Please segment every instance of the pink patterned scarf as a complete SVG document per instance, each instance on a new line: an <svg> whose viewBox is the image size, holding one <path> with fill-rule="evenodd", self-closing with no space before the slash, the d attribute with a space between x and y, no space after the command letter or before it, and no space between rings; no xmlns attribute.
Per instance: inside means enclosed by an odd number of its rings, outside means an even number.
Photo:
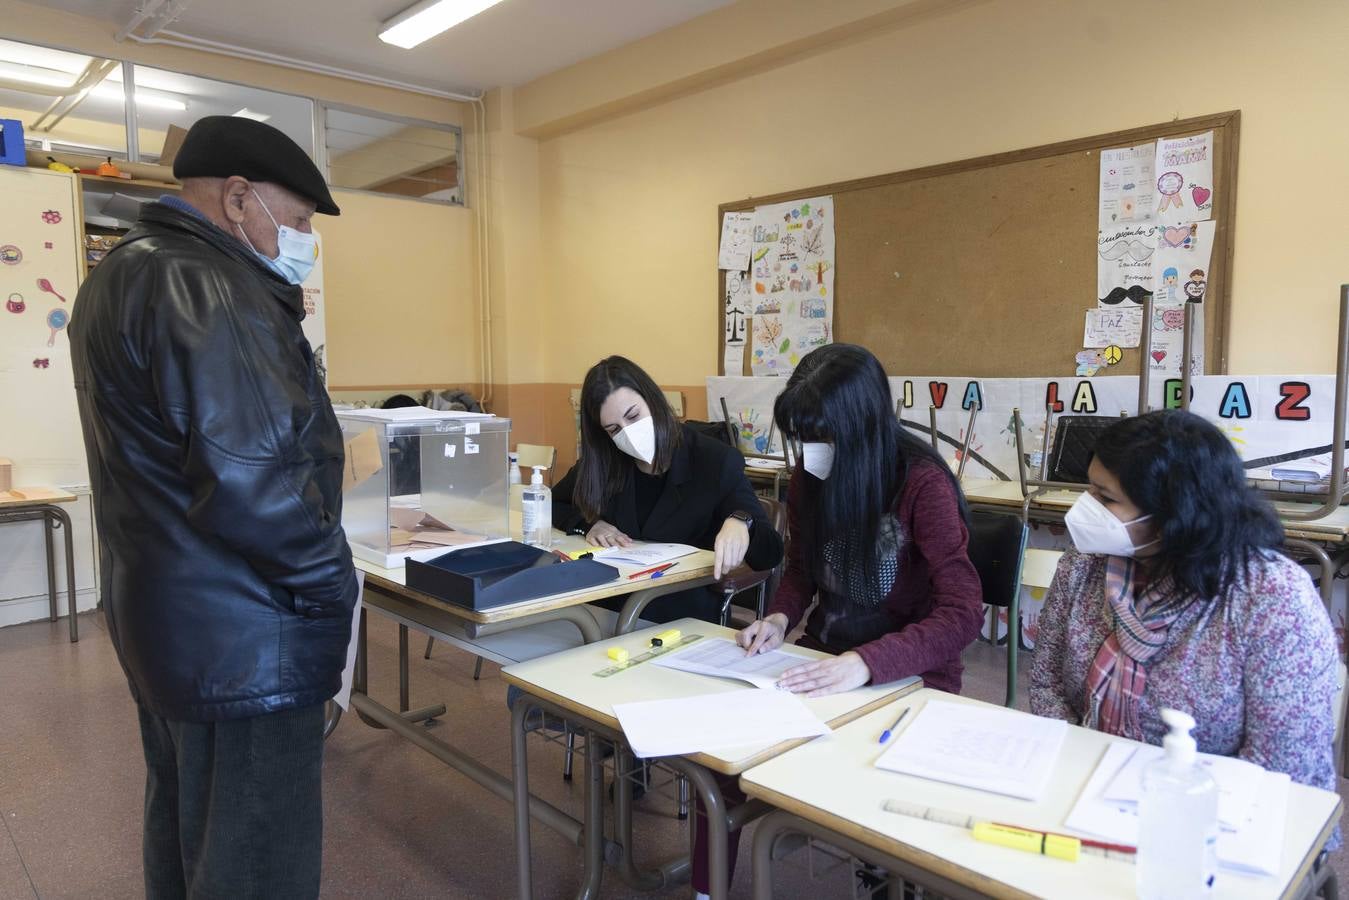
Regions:
<svg viewBox="0 0 1349 900"><path fill-rule="evenodd" d="M1093 661L1088 674L1089 710L1083 724L1088 727L1140 741L1144 740L1138 710L1146 685L1147 673L1146 663L1165 646L1169 628L1183 610L1185 603L1174 599L1168 600L1153 596L1140 612L1135 603L1134 592L1135 561L1130 558L1111 556L1107 558L1105 577L1105 599L1114 617L1114 629L1104 642Z"/></svg>

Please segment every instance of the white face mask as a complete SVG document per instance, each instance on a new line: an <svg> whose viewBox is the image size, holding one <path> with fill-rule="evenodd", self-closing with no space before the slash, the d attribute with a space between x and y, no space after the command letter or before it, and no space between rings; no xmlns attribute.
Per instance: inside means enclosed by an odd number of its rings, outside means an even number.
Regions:
<svg viewBox="0 0 1349 900"><path fill-rule="evenodd" d="M653 417L647 416L625 427L613 436L614 443L622 452L647 464L651 463L655 455L655 433Z"/></svg>
<svg viewBox="0 0 1349 900"><path fill-rule="evenodd" d="M278 256L274 258L266 257L254 247L241 226L236 226L248 246L266 265L291 284L299 285L307 278L316 263L318 255L317 241L313 233L305 233L289 227L279 225L261 197L253 190L254 195L278 231Z"/></svg>
<svg viewBox="0 0 1349 900"><path fill-rule="evenodd" d="M1135 547L1128 531L1129 526L1151 517L1145 515L1128 522L1121 521L1090 493L1083 493L1065 515L1065 521L1075 547L1082 553L1107 555L1132 558L1141 547ZM1152 546L1154 541L1142 547Z"/></svg>
<svg viewBox="0 0 1349 900"><path fill-rule="evenodd" d="M825 442L803 442L801 446L802 452L802 464L806 471L820 480L827 479L832 469L835 456L835 449L833 445Z"/></svg>

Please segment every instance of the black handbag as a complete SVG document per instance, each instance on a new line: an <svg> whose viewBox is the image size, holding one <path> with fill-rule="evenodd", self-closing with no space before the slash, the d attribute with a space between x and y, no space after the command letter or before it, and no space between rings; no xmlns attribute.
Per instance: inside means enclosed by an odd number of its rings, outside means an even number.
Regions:
<svg viewBox="0 0 1349 900"><path fill-rule="evenodd" d="M1100 433L1109 426L1120 421L1118 417L1077 415L1061 417L1058 421L1048 468L1049 480L1074 483L1088 483L1087 470Z"/></svg>

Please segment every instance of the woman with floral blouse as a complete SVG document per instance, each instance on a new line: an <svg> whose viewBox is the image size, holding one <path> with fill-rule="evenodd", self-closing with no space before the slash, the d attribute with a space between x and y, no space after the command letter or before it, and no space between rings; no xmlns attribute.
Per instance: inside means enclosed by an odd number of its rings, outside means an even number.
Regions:
<svg viewBox="0 0 1349 900"><path fill-rule="evenodd" d="M1194 733L1200 752L1243 758L1311 786L1336 790L1333 750L1334 709L1339 657L1329 618L1306 571L1278 552L1283 531L1271 507L1247 486L1239 457L1217 427L1186 411L1166 410L1120 421L1101 433L1088 473L1090 485L1065 518L1075 547L1063 555L1040 617L1030 698L1032 712L1158 745L1166 730L1158 716L1165 706L1189 712L1199 724Z"/></svg>

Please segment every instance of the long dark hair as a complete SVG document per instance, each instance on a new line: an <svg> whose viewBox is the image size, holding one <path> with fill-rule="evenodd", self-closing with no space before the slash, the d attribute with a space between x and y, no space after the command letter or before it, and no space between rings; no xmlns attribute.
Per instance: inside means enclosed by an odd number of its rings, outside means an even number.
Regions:
<svg viewBox="0 0 1349 900"><path fill-rule="evenodd" d="M887 375L876 357L863 347L838 343L822 346L803 357L774 405L774 418L784 437L805 442L831 442L835 447L835 461L829 477L822 481L800 470L796 474L812 514L803 518L817 577L823 573L825 544L832 538L841 537L839 563L843 572L854 572L859 562L867 590L877 589L877 537L881 522L903 490L909 470L916 461L934 462L953 484L963 516L968 516L960 489L945 461L928 445L904 429L896 417Z"/></svg>
<svg viewBox="0 0 1349 900"><path fill-rule="evenodd" d="M682 431L672 409L659 388L646 372L630 360L620 356L610 356L600 361L587 372L581 389L580 406L581 454L573 497L574 503L589 522L600 518L606 500L624 489L635 466L632 458L618 449L614 441L600 423L600 408L614 391L625 387L633 390L645 401L650 410L655 430L655 455L651 464L653 475L666 473L681 441Z"/></svg>
<svg viewBox="0 0 1349 900"><path fill-rule="evenodd" d="M1152 516L1159 530L1160 551L1149 559L1157 564L1157 577L1171 577L1182 600L1222 599L1242 579L1246 566L1258 555L1281 546L1284 532L1273 509L1247 482L1241 461L1227 438L1211 422L1183 410L1162 410L1120 420L1100 433L1094 452L1095 458L1118 479L1124 492L1143 514Z"/></svg>

